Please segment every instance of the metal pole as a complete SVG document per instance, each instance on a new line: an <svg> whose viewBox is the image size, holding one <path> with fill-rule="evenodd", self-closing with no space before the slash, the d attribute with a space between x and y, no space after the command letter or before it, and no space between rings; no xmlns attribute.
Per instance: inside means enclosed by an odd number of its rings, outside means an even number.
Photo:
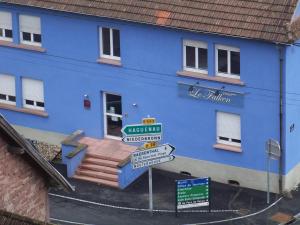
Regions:
<svg viewBox="0 0 300 225"><path fill-rule="evenodd" d="M152 168L150 165L148 169L149 179L149 210L151 214L152 216L153 214L153 197L152 182Z"/></svg>
<svg viewBox="0 0 300 225"><path fill-rule="evenodd" d="M177 180L175 180L175 217L178 217L178 206L177 204L178 200L178 191L177 184Z"/></svg>
<svg viewBox="0 0 300 225"><path fill-rule="evenodd" d="M270 141L268 141L268 146L267 155L268 159L266 160L268 160L267 165L268 169L267 167L267 204L271 203L270 202Z"/></svg>

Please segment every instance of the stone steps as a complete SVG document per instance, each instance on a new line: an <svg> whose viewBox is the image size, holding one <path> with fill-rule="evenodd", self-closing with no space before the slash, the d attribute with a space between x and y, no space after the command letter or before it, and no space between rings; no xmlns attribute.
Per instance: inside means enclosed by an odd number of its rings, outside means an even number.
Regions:
<svg viewBox="0 0 300 225"><path fill-rule="evenodd" d="M88 176L78 175L74 175L73 178L82 180L91 182L96 183L101 185L105 185L117 188L119 188L119 186L118 182L106 180L104 179L95 178Z"/></svg>
<svg viewBox="0 0 300 225"><path fill-rule="evenodd" d="M111 174L109 173L105 173L97 171L95 171L84 169L78 169L76 172L77 175L82 176L80 175L84 176L96 178L105 180L118 182L118 175Z"/></svg>
<svg viewBox="0 0 300 225"><path fill-rule="evenodd" d="M93 171L97 171L99 172L111 174L118 175L118 168L115 168L104 166L92 164L83 164L78 168L80 169L84 169Z"/></svg>

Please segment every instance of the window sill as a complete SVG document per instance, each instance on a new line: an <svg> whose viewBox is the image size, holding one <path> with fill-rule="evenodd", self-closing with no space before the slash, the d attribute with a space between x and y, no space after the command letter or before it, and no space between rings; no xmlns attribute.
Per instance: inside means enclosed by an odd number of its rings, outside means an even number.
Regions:
<svg viewBox="0 0 300 225"><path fill-rule="evenodd" d="M103 58L100 58L96 61L99 63L103 64L107 64L115 66L117 66L121 67L122 65L120 60L111 59L105 58L101 57Z"/></svg>
<svg viewBox="0 0 300 225"><path fill-rule="evenodd" d="M49 116L47 112L33 109L21 108L19 108L13 105L6 104L0 103L0 109L2 109L14 111L23 113L30 114L42 117L47 117Z"/></svg>
<svg viewBox="0 0 300 225"><path fill-rule="evenodd" d="M217 82L226 83L236 85L244 86L245 84L245 83L238 79L224 77L216 76L210 76L206 74L196 72L184 71L178 71L177 74L179 76L187 77L196 78L204 80L212 81Z"/></svg>
<svg viewBox="0 0 300 225"><path fill-rule="evenodd" d="M234 152L241 153L242 151L241 147L228 145L224 144L216 144L212 146L216 149L217 149L229 151Z"/></svg>
<svg viewBox="0 0 300 225"><path fill-rule="evenodd" d="M0 40L0 46L9 47L14 48L27 50L31 51L42 52L46 52L46 49L42 48L42 47L30 45L24 44L17 44L12 42Z"/></svg>

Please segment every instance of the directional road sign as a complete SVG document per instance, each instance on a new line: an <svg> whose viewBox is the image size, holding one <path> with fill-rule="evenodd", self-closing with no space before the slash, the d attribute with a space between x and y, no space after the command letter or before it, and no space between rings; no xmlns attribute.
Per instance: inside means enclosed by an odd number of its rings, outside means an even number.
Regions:
<svg viewBox="0 0 300 225"><path fill-rule="evenodd" d="M140 162L152 160L158 158L164 157L170 155L175 149L175 147L169 144L165 144L157 147L144 150L140 150L136 151L131 154L131 160L132 164L138 163Z"/></svg>
<svg viewBox="0 0 300 225"><path fill-rule="evenodd" d="M124 136L122 140L124 142L129 143L146 142L152 142L161 141L162 139L162 138L161 134L157 135L149 135L133 136Z"/></svg>
<svg viewBox="0 0 300 225"><path fill-rule="evenodd" d="M157 158L155 158L150 160L140 161L136 163L132 163L132 168L135 169L145 167L152 166L158 164L167 162L171 161L175 159L175 156L173 155L168 155L163 157Z"/></svg>
<svg viewBox="0 0 300 225"><path fill-rule="evenodd" d="M126 136L138 136L157 135L161 135L162 131L162 125L161 123L158 123L154 124L145 124L127 125L121 129L123 130L121 130L125 137Z"/></svg>
<svg viewBox="0 0 300 225"><path fill-rule="evenodd" d="M178 209L182 209L194 207L209 206L210 202L210 178L195 178L197 179L180 180L176 181L176 208Z"/></svg>

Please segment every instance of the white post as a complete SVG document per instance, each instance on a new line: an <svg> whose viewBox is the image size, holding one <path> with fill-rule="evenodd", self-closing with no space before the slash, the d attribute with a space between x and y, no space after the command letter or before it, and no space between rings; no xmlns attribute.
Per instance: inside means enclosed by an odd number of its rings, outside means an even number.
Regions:
<svg viewBox="0 0 300 225"><path fill-rule="evenodd" d="M149 177L149 210L152 216L153 212L153 197L152 182L152 168L150 165L148 169Z"/></svg>

